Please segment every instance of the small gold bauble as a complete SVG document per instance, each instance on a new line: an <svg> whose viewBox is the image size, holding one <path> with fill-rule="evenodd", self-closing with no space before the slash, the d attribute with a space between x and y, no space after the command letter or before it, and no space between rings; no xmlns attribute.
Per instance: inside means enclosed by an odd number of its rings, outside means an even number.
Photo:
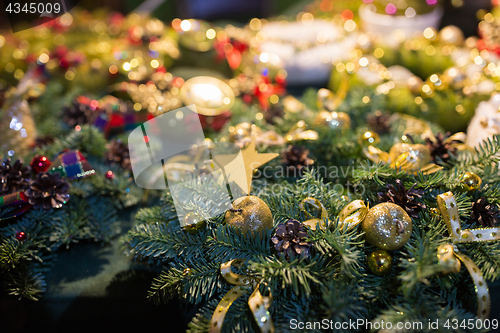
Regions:
<svg viewBox="0 0 500 333"><path fill-rule="evenodd" d="M367 131L358 138L358 143L363 146L375 145L379 143L380 142L380 138L378 134L375 132L371 131Z"/></svg>
<svg viewBox="0 0 500 333"><path fill-rule="evenodd" d="M331 114L332 116L332 120L330 124L331 128L349 129L351 126L351 120L350 116L346 113L342 112L333 112Z"/></svg>
<svg viewBox="0 0 500 333"><path fill-rule="evenodd" d="M463 44L465 39L463 33L459 27L452 25L450 25L445 27L439 32L439 38L441 42L450 45L459 46Z"/></svg>
<svg viewBox="0 0 500 333"><path fill-rule="evenodd" d="M196 234L202 230L206 227L206 222L204 221L200 221L201 219L199 215L191 212L185 215L184 220L182 224L182 230L191 234Z"/></svg>
<svg viewBox="0 0 500 333"><path fill-rule="evenodd" d="M191 274L192 271L191 268L185 268L183 271L183 276L187 276Z"/></svg>
<svg viewBox="0 0 500 333"><path fill-rule="evenodd" d="M463 192L471 192L476 190L480 188L482 181L480 177L474 173L472 172L467 172L462 176L461 181L461 188Z"/></svg>
<svg viewBox="0 0 500 333"><path fill-rule="evenodd" d="M311 197L307 197L299 203L299 208L305 215L308 219L312 219L314 218L321 219L328 216L325 208L319 200L315 198Z"/></svg>
<svg viewBox="0 0 500 333"><path fill-rule="evenodd" d="M383 250L377 250L368 255L367 261L367 265L371 272L376 275L381 276L389 273L392 268L393 264L393 259L391 255L387 251Z"/></svg>
<svg viewBox="0 0 500 333"><path fill-rule="evenodd" d="M399 164L406 162L405 170L413 171L417 171L431 162L431 155L430 151L428 147L422 144L417 144L397 143L390 149L389 154L389 162L396 163L395 167L399 167Z"/></svg>
<svg viewBox="0 0 500 333"><path fill-rule="evenodd" d="M329 112L324 110L319 112L314 121L314 124L317 125L327 127L334 129L349 129L351 125L351 120L349 115L343 112Z"/></svg>
<svg viewBox="0 0 500 333"><path fill-rule="evenodd" d="M225 217L226 224L239 229L245 233L249 232L253 233L267 230L273 228L273 218L270 210L266 203L256 196L247 196L236 199L232 205L234 207L226 212Z"/></svg>
<svg viewBox="0 0 500 333"><path fill-rule="evenodd" d="M229 141L234 143L247 138L252 138L257 136L261 134L261 129L257 126L255 124L251 124L247 122L243 122L234 126L234 130L229 134Z"/></svg>
<svg viewBox="0 0 500 333"><path fill-rule="evenodd" d="M393 203L381 203L371 208L362 223L362 228L365 233L365 238L367 242L383 250L392 251L401 248L410 238L412 230L412 220L403 208Z"/></svg>
<svg viewBox="0 0 500 333"><path fill-rule="evenodd" d="M438 208L430 208L429 210L431 215L435 217L436 217L440 216L440 212L439 212Z"/></svg>

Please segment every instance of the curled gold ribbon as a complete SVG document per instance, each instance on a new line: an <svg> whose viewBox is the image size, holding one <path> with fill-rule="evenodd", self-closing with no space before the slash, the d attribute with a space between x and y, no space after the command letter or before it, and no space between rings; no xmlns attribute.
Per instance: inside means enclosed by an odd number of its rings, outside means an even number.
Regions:
<svg viewBox="0 0 500 333"><path fill-rule="evenodd" d="M362 200L355 200L343 208L339 214L339 221L343 226L347 225L347 229L350 229L356 226L363 221L367 214L369 209Z"/></svg>
<svg viewBox="0 0 500 333"><path fill-rule="evenodd" d="M303 120L301 120L296 124L294 125L284 137L274 131L268 131L261 134L256 134L252 137L246 137L239 140L235 143L241 148L242 148L249 144L251 141L255 141L256 145L278 146L293 142L305 140L318 140L318 132L311 130L307 130L307 126Z"/></svg>
<svg viewBox="0 0 500 333"><path fill-rule="evenodd" d="M274 333L274 328L270 314L268 310L272 302L272 295L268 296L264 296L260 293L259 284L253 277L237 274L232 272L231 267L242 268L245 261L241 259L234 259L221 265L221 274L227 282L236 286L229 291L218 304L213 314L210 325L209 333L217 333L221 331L225 316L230 307L237 298L254 290L248 299L248 303L252 313L261 331L262 332Z"/></svg>
<svg viewBox="0 0 500 333"><path fill-rule="evenodd" d="M290 142L305 140L317 140L318 136L318 133L312 130L307 130L307 126L305 122L306 121L300 120L298 123L293 126L285 136L285 141Z"/></svg>
<svg viewBox="0 0 500 333"><path fill-rule="evenodd" d="M456 200L452 192L447 192L437 196L438 205L451 237L452 237L454 243L465 242L476 242L495 241L500 240L500 228L488 228L468 229L462 230Z"/></svg>
<svg viewBox="0 0 500 333"><path fill-rule="evenodd" d="M364 147L363 152L367 158L376 163L381 162L385 164L389 164L392 168L400 169L406 172L416 174L421 171L425 175L432 174L444 168L433 163L430 163L421 168L417 171L410 171L414 168L414 164L416 163L408 152L403 153L396 157L394 161L389 161L389 154L373 146L369 146L365 148Z"/></svg>
<svg viewBox="0 0 500 333"><path fill-rule="evenodd" d="M468 229L462 230L456 200L452 192L448 192L438 195L437 200L439 209L447 226L450 235L454 244L466 242L483 242L500 240L500 228L490 228ZM448 259L450 252L463 263L471 276L474 282L478 303L478 308L477 317L480 319L485 319L489 317L491 306L491 302L487 284L483 276L481 271L478 267L469 257L458 251L456 245L447 244L438 249L438 258L442 264L445 259L444 254ZM455 267L451 272L456 272L458 267ZM445 273L450 272L450 268L446 269Z"/></svg>

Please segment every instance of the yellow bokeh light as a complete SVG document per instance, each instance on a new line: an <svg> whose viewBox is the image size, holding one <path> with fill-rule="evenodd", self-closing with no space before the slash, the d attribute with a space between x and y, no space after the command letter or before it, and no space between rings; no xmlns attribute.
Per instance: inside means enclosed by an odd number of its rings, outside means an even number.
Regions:
<svg viewBox="0 0 500 333"><path fill-rule="evenodd" d="M206 37L209 39L214 39L216 37L216 33L214 29L208 29L206 33Z"/></svg>

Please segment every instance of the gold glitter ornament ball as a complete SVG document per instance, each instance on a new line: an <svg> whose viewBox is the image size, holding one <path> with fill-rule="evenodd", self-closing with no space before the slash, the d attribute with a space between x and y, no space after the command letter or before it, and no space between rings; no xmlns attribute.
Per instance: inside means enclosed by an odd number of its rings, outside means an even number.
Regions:
<svg viewBox="0 0 500 333"><path fill-rule="evenodd" d="M233 208L226 212L225 217L226 224L230 225L239 229L245 233L251 232L251 233L264 231L273 228L273 219L271 211L264 201L255 196L246 196L236 199L233 203Z"/></svg>
<svg viewBox="0 0 500 333"><path fill-rule="evenodd" d="M389 273L392 268L393 264L393 259L391 255L387 251L383 250L377 250L368 255L367 260L367 265L371 272L376 275L381 276Z"/></svg>
<svg viewBox="0 0 500 333"><path fill-rule="evenodd" d="M403 208L393 203L381 203L371 208L362 223L362 228L365 233L365 240L372 245L376 246L380 249L391 251L399 249L409 240L412 230L412 220Z"/></svg>

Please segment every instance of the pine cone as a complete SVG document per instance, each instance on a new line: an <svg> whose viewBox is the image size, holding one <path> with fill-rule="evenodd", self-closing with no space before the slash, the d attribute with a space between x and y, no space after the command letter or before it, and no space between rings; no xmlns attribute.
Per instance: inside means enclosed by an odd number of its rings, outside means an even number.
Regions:
<svg viewBox="0 0 500 333"><path fill-rule="evenodd" d="M23 166L23 162L21 160L17 160L12 166L10 159L6 159L0 166L0 195L4 195L24 190L29 186L31 168L27 166Z"/></svg>
<svg viewBox="0 0 500 333"><path fill-rule="evenodd" d="M275 118L282 118L284 114L284 111L282 107L277 105L271 105L267 110L263 111L264 118L268 124L275 124Z"/></svg>
<svg viewBox="0 0 500 333"><path fill-rule="evenodd" d="M48 135L49 136L37 137L34 143L34 146L35 148L39 148L52 144L55 140L56 139L52 136Z"/></svg>
<svg viewBox="0 0 500 333"><path fill-rule="evenodd" d="M83 96L79 96L72 101L71 105L67 106L63 108L63 120L68 126L73 127L77 125L83 125L88 124L92 122L93 114L96 110L91 107L89 98Z"/></svg>
<svg viewBox="0 0 500 333"><path fill-rule="evenodd" d="M500 213L496 207L496 206L489 204L486 198L483 197L474 202L472 206L471 219L475 221L483 227L495 227L497 224L500 217Z"/></svg>
<svg viewBox="0 0 500 333"><path fill-rule="evenodd" d="M288 146L288 148L284 151L282 155L283 159L283 163L289 170L294 171L298 171L300 176L304 170L315 162L308 157L309 150L304 147L298 146Z"/></svg>
<svg viewBox="0 0 500 333"><path fill-rule="evenodd" d="M439 133L436 136L436 141L433 141L426 137L426 143L430 150L433 162L437 163L441 161L446 162L450 159L452 155L455 156L456 154L457 148L453 146L453 144L459 142L454 140L450 142L445 143L444 141L450 136L450 132L445 134Z"/></svg>
<svg viewBox="0 0 500 333"><path fill-rule="evenodd" d="M32 181L29 188L24 192L29 199L29 203L36 208L50 209L51 208L59 208L66 203L69 198L68 189L69 191L69 186L66 181L62 178L60 174L39 173L36 179Z"/></svg>
<svg viewBox="0 0 500 333"><path fill-rule="evenodd" d="M112 165L119 165L125 169L131 170L131 164L129 150L127 146L122 141L118 140L111 140L107 145L107 152L105 156L107 162Z"/></svg>
<svg viewBox="0 0 500 333"><path fill-rule="evenodd" d="M379 134L385 134L389 132L390 130L390 124L389 120L390 116L389 114L382 113L382 112L378 110L373 114L369 114L367 117L367 121L371 129Z"/></svg>
<svg viewBox="0 0 500 333"><path fill-rule="evenodd" d="M307 258L310 254L311 243L305 241L308 235L304 228L304 225L300 222L290 218L285 224L279 224L276 229L275 234L271 239L274 244L279 256L283 257L287 260L292 260L297 257L302 258Z"/></svg>
<svg viewBox="0 0 500 333"><path fill-rule="evenodd" d="M426 204L416 201L417 198L421 198L424 192L421 190L415 190L416 182L408 191L404 186L401 180L397 179L396 184L397 188L390 184L387 185L388 192L379 192L378 196L381 202L391 202L400 206L413 218L418 218L418 214L421 210L426 209Z"/></svg>

